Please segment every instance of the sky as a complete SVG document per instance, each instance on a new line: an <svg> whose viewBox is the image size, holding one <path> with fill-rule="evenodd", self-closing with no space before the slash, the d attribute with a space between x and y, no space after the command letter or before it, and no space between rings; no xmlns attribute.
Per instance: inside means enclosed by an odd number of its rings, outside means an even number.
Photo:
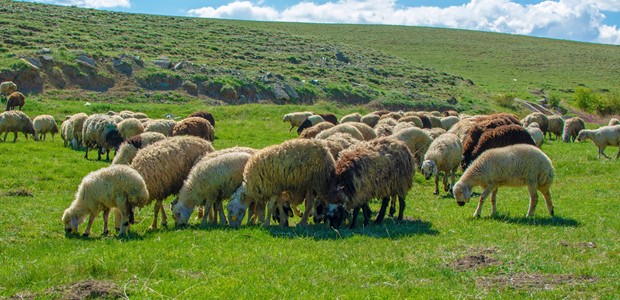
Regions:
<svg viewBox="0 0 620 300"><path fill-rule="evenodd" d="M176 1L138 0L26 0L24 1L64 5L134 13L227 19L269 21L363 24L381 24L454 28L506 33L596 43L620 45L620 0L551 0L545 1L523 0L472 0L468 1L450 0L412 0L408 1L398 0L238 0L231 1L215 0L180 0Z"/></svg>

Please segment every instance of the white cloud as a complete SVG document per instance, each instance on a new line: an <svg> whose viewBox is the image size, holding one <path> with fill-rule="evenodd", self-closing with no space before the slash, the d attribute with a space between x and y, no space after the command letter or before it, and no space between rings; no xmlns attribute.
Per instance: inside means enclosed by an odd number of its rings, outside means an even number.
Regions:
<svg viewBox="0 0 620 300"><path fill-rule="evenodd" d="M215 18L328 23L392 24L458 28L538 36L543 37L618 44L618 29L604 24L605 16L603 11L620 11L620 0L572 0L542 1L536 4L523 5L509 0L472 0L466 4L442 8L429 6L405 7L397 4L395 0L335 0L320 4L309 1L301 2L279 11L274 8L264 5L263 1L242 1L238 0L219 7L205 7L191 10L187 13L192 16Z"/></svg>
<svg viewBox="0 0 620 300"><path fill-rule="evenodd" d="M103 8L126 7L131 7L130 0L42 0L37 2L46 3L59 5L74 6L92 8Z"/></svg>

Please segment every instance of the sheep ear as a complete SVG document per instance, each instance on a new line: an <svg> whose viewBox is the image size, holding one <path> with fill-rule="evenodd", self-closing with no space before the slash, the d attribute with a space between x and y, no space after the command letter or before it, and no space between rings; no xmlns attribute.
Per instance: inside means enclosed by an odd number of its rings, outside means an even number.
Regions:
<svg viewBox="0 0 620 300"><path fill-rule="evenodd" d="M438 169L436 164L434 163L432 163L432 166L433 174L437 174L438 173Z"/></svg>

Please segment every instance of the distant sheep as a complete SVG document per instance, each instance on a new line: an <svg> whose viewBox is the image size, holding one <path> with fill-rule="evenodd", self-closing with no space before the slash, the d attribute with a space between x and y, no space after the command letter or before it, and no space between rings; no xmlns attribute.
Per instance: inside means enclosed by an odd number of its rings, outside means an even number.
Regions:
<svg viewBox="0 0 620 300"><path fill-rule="evenodd" d="M162 140L166 138L166 136L160 133L156 132L146 132L129 138L122 143L119 148L113 159L112 164L123 164L130 165L139 150L158 141Z"/></svg>
<svg viewBox="0 0 620 300"><path fill-rule="evenodd" d="M405 143L414 158L415 163L419 166L422 162L425 154L433 140L427 131L416 127L402 130L399 132L391 136L391 137L396 139Z"/></svg>
<svg viewBox="0 0 620 300"><path fill-rule="evenodd" d="M35 135L37 135L39 140L44 141L46 138L46 134L49 133L51 134L53 140L55 134L59 132L58 127L53 116L49 115L40 115L35 117L33 121L33 127L35 131Z"/></svg>
<svg viewBox="0 0 620 300"><path fill-rule="evenodd" d="M156 201L154 208L154 218L150 228L157 229L158 212L161 211L162 215L162 225L167 225L167 217L162 203L164 199L173 194L177 194L181 188L196 160L205 154L214 150L210 142L198 137L192 136L177 136L164 139L144 148L137 153L130 166L137 170L144 179L148 188L150 198L150 202Z"/></svg>
<svg viewBox="0 0 620 300"><path fill-rule="evenodd" d="M459 113L455 110L447 110L443 112L443 115L444 117L453 116L459 117Z"/></svg>
<svg viewBox="0 0 620 300"><path fill-rule="evenodd" d="M365 140L363 135L354 125L350 125L351 122L347 122L335 126L332 128L323 131L319 133L316 137L316 139L325 139L331 135L338 133L346 133L350 134L353 138L361 140Z"/></svg>
<svg viewBox="0 0 620 300"><path fill-rule="evenodd" d="M552 116L548 116L548 125L547 132L549 136L549 139L551 139L553 133L555 135L555 139L557 139L562 135L564 124L564 120L561 116L555 115L550 115Z"/></svg>
<svg viewBox="0 0 620 300"><path fill-rule="evenodd" d="M611 118L609 121L608 126L620 125L620 120L619 120L615 118Z"/></svg>
<svg viewBox="0 0 620 300"><path fill-rule="evenodd" d="M79 186L74 200L69 207L64 212L62 218L65 228L65 233L78 233L78 225L83 222L86 215L90 216L89 217L88 225L83 234L85 236L89 236L92 225L99 212L103 211L104 227L103 235L108 235L108 221L110 210L116 207L120 212L121 218L119 235L122 236L127 234L133 213L133 207L144 207L148 202L149 196L147 188L144 180L137 171L128 166L122 165L114 165L92 172L85 176Z"/></svg>
<svg viewBox="0 0 620 300"><path fill-rule="evenodd" d="M5 95L9 95L17 91L17 86L14 82L10 81L5 81L0 84L0 93L4 94Z"/></svg>
<svg viewBox="0 0 620 300"><path fill-rule="evenodd" d="M458 136L452 133L447 133L438 137L430 144L429 148L424 156L424 160L421 167L422 173L428 181L434 174L435 178L435 195L439 195L439 187L438 182L439 176L439 172L444 172L443 182L444 190L446 191L450 191L455 182L455 175L462 159L462 144ZM448 179L450 176L450 185L448 185Z"/></svg>
<svg viewBox="0 0 620 300"><path fill-rule="evenodd" d="M363 140L367 140L365 141L371 140L377 137L375 132L372 127L362 122L348 122L347 125L349 125L353 126L359 130L363 137Z"/></svg>
<svg viewBox="0 0 620 300"><path fill-rule="evenodd" d="M483 132L478 142L471 153L463 153L462 170L467 169L472 162L485 151L490 150L488 149L503 147L516 144L527 144L535 146L535 142L529 132L521 126L516 124L509 125L505 125L489 129Z"/></svg>
<svg viewBox="0 0 620 300"><path fill-rule="evenodd" d="M374 128L375 133L377 137L385 137L390 135L393 134L393 130L394 128L398 123L397 121L392 118L385 118L380 120Z"/></svg>
<svg viewBox="0 0 620 300"><path fill-rule="evenodd" d="M87 113L78 113L73 115L69 118L68 123L66 129L66 137L70 144L74 149L80 148L83 144L83 128L84 124L88 117Z"/></svg>
<svg viewBox="0 0 620 300"><path fill-rule="evenodd" d="M338 125L339 123L337 118L334 114L330 113L326 113L322 114L317 114L322 117L324 121L331 123L334 125Z"/></svg>
<svg viewBox="0 0 620 300"><path fill-rule="evenodd" d="M535 112L526 116L522 121L522 125L525 127L534 122L538 123L540 129L545 135L547 131L549 123L548 118L545 114L539 112Z"/></svg>
<svg viewBox="0 0 620 300"><path fill-rule="evenodd" d="M98 160L101 160L101 155L105 150L106 156L106 160L109 161L109 150L112 149L117 150L122 142L122 139L114 121L109 115L103 114L96 114L88 117L84 122L82 133L83 142L86 149L85 158L88 159L88 155L89 149L97 149Z"/></svg>
<svg viewBox="0 0 620 300"><path fill-rule="evenodd" d="M14 138L13 142L16 142L18 136L18 132L22 132L27 140L28 138L28 134L32 135L34 140L38 142L38 138L36 134L34 129L33 124L29 117L21 111L7 111L0 113L0 134L4 133L3 141L6 142L6 139L9 132L11 132L14 134Z"/></svg>
<svg viewBox="0 0 620 300"><path fill-rule="evenodd" d="M410 115L412 116L406 116L398 120L399 123L408 123L412 124L416 127L421 128L423 128L423 124L421 119L417 116Z"/></svg>
<svg viewBox="0 0 620 300"><path fill-rule="evenodd" d="M209 121L200 117L190 117L177 122L172 131L172 136L189 135L200 137L208 141L213 142L215 138L214 128Z"/></svg>
<svg viewBox="0 0 620 300"><path fill-rule="evenodd" d="M392 134L396 134L401 131L405 129L414 128L422 128L420 127L416 127L413 123L407 122L398 122L400 123L396 124L392 130Z"/></svg>
<svg viewBox="0 0 620 300"><path fill-rule="evenodd" d="M598 160L602 154L605 158L610 159L610 157L605 154L604 151L607 146L614 146L619 147L619 150L615 158L617 159L620 157L620 125L615 125L613 126L604 126L597 129L593 130L584 129L579 132L577 139L580 142L587 140L591 140L598 148Z"/></svg>
<svg viewBox="0 0 620 300"><path fill-rule="evenodd" d="M380 118L380 116L376 114L372 113L362 116L358 122L364 123L365 124L372 128L374 128L377 124Z"/></svg>
<svg viewBox="0 0 620 300"><path fill-rule="evenodd" d="M298 135L300 135L303 130L325 121L320 115L313 115L308 117L298 126L297 131Z"/></svg>
<svg viewBox="0 0 620 300"><path fill-rule="evenodd" d="M19 108L19 110L23 110L22 109L25 104L25 97L22 93L18 92L13 92L8 96L7 101L6 109L7 111L12 110Z"/></svg>
<svg viewBox="0 0 620 300"><path fill-rule="evenodd" d="M564 126L562 136L562 141L568 143L572 141L573 143L581 130L585 129L585 123L582 118L577 117L573 117L566 120L565 119Z"/></svg>
<svg viewBox="0 0 620 300"><path fill-rule="evenodd" d="M458 117L454 116L447 116L449 117L444 117L440 119L441 123L441 128L442 128L447 131L451 129L450 128L460 121L460 120Z"/></svg>
<svg viewBox="0 0 620 300"><path fill-rule="evenodd" d="M538 123L534 122L529 124L529 126L525 128L531 136L534 142L536 147L541 148L544 140L544 135L542 131L540 129Z"/></svg>
<svg viewBox="0 0 620 300"><path fill-rule="evenodd" d="M132 117L133 118L127 118L117 124L118 130L123 140L127 140L129 138L140 134L144 132L144 127L141 121L137 119Z"/></svg>
<svg viewBox="0 0 620 300"><path fill-rule="evenodd" d="M304 129L300 135L299 134L299 138L307 139L316 137L319 133L323 131L334 127L335 126L331 123L327 122L321 122L311 127Z"/></svg>
<svg viewBox="0 0 620 300"><path fill-rule="evenodd" d="M358 113L354 113L343 116L342 118L341 118L339 123L352 122L360 122L362 117L362 115Z"/></svg>
<svg viewBox="0 0 620 300"><path fill-rule="evenodd" d="M154 120L151 120L147 121L145 125L144 132L158 132L163 134L168 137L168 136L172 136L172 131L176 124L176 121L167 119L158 119Z"/></svg>
<svg viewBox="0 0 620 300"><path fill-rule="evenodd" d="M530 202L527 217L533 217L538 198L537 190L542 192L550 215L554 216L554 209L549 189L554 179L554 170L550 159L539 149L531 145L519 144L486 151L472 163L454 186L453 192L458 205L462 206L469 201L474 187L481 186L483 189L478 206L474 214L475 218L480 217L482 205L486 198L491 194L491 216L496 215L496 194L499 187L504 186L527 186L530 197Z"/></svg>
<svg viewBox="0 0 620 300"><path fill-rule="evenodd" d="M68 144L69 141L67 137L67 128L69 124L69 121L71 116L69 114L61 124L60 132L62 140L63 140L63 146L67 148Z"/></svg>
<svg viewBox="0 0 620 300"><path fill-rule="evenodd" d="M289 122L291 126L289 129L289 133L294 127L297 127L302 124L303 121L308 117L314 115L314 113L312 112L295 112L293 113L289 113L284 115L283 118L283 122Z"/></svg>
<svg viewBox="0 0 620 300"><path fill-rule="evenodd" d="M188 118L193 117L200 117L209 121L209 122L213 127L217 126L215 124L215 120L213 116L210 112L204 111L198 111L189 115Z"/></svg>

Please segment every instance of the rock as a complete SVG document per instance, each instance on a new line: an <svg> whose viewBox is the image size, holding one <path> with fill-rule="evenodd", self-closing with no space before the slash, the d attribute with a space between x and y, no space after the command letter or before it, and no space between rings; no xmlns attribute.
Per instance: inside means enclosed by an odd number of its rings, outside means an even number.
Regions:
<svg viewBox="0 0 620 300"><path fill-rule="evenodd" d="M159 57L159 58L152 61L153 63L154 64L160 67L165 69L169 69L173 67L173 65L169 58L164 56L163 57Z"/></svg>
<svg viewBox="0 0 620 300"><path fill-rule="evenodd" d="M113 65L116 70L122 73L127 76L131 76L133 71L132 65L121 58L114 58L113 61Z"/></svg>
<svg viewBox="0 0 620 300"><path fill-rule="evenodd" d="M36 70L38 71L41 67L41 63L38 59L32 58L22 58L22 59L31 69Z"/></svg>
<svg viewBox="0 0 620 300"><path fill-rule="evenodd" d="M88 68L95 69L96 67L96 61L93 59L85 55L79 55L77 58L77 63Z"/></svg>
<svg viewBox="0 0 620 300"><path fill-rule="evenodd" d="M345 63L350 63L350 59L343 53L340 51L338 51L335 55L337 60L342 62Z"/></svg>
<svg viewBox="0 0 620 300"><path fill-rule="evenodd" d="M45 63L52 63L54 60L53 56L48 54L40 56L39 60L43 61Z"/></svg>
<svg viewBox="0 0 620 300"><path fill-rule="evenodd" d="M182 61L180 62L175 65L174 64L173 70L179 70L184 68L190 64L191 63L189 63L185 61Z"/></svg>
<svg viewBox="0 0 620 300"><path fill-rule="evenodd" d="M284 84L283 87L284 91L289 95L291 99L299 99L299 96L294 89L287 84Z"/></svg>
<svg viewBox="0 0 620 300"><path fill-rule="evenodd" d="M318 85L319 84L319 80L311 80L310 83L314 85Z"/></svg>
<svg viewBox="0 0 620 300"><path fill-rule="evenodd" d="M53 51L49 48L42 48L39 53L42 54L51 54L52 52Z"/></svg>
<svg viewBox="0 0 620 300"><path fill-rule="evenodd" d="M287 92L286 92L282 86L275 84L277 85L274 85L273 89L275 100L282 100L289 101L291 98Z"/></svg>
<svg viewBox="0 0 620 300"><path fill-rule="evenodd" d="M187 93L191 95L196 96L198 95L198 86L194 83L189 81L185 81L184 83L183 81L182 87Z"/></svg>

